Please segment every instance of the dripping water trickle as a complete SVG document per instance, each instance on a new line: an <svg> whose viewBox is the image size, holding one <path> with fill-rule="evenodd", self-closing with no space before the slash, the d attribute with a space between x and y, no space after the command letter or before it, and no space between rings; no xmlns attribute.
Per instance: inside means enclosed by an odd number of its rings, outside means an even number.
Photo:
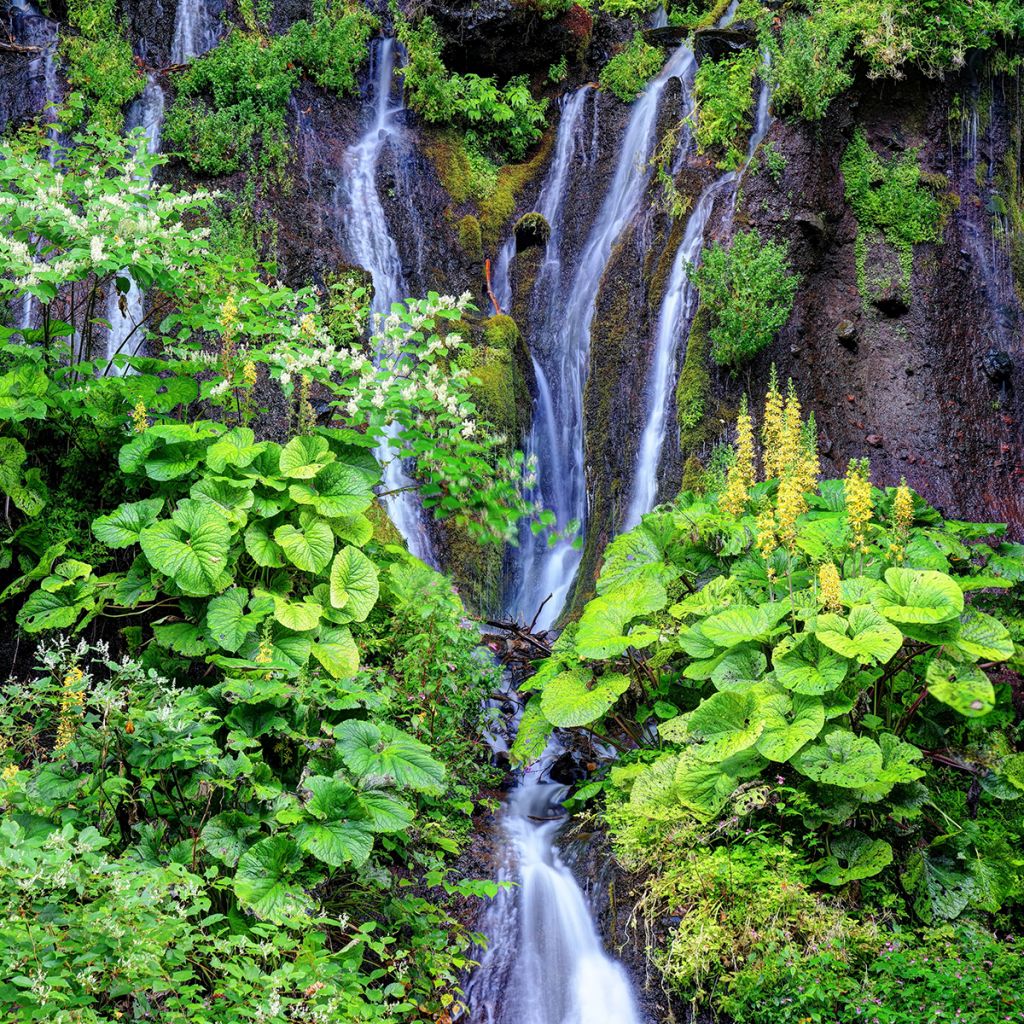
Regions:
<svg viewBox="0 0 1024 1024"><path fill-rule="evenodd" d="M171 64L183 64L215 47L219 37L218 21L209 9L205 0L179 0L171 46Z"/></svg>

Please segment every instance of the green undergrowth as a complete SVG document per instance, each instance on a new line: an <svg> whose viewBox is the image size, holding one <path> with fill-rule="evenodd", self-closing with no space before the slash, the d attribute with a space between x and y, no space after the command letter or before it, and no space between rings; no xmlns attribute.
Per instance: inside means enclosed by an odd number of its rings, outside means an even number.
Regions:
<svg viewBox="0 0 1024 1024"><path fill-rule="evenodd" d="M660 70L664 61L664 52L658 47L652 46L645 41L641 33L637 32L629 43L606 64L600 74L599 83L601 88L612 93L620 100L628 103L636 99L648 83Z"/></svg>
<svg viewBox="0 0 1024 1024"><path fill-rule="evenodd" d="M693 90L695 105L691 119L699 153L713 152L720 155L717 166L722 169L735 169L742 165L745 155L745 137L751 126L751 113L754 101L753 82L761 63L760 54L754 49L748 49L716 61L707 58L701 62L696 75Z"/></svg>
<svg viewBox="0 0 1024 1024"><path fill-rule="evenodd" d="M168 112L163 137L193 169L212 176L228 174L250 165L265 171L280 171L287 157L286 104L303 76L341 96L358 91L357 73L368 56L368 43L377 21L364 7L318 4L313 22L298 21L283 35L269 36L260 31L233 30L216 48L192 62L176 80L176 99Z"/></svg>

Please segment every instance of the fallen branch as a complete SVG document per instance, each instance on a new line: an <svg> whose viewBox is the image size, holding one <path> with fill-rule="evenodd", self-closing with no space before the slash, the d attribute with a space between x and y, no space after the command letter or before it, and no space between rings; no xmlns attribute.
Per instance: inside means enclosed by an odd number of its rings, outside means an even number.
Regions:
<svg viewBox="0 0 1024 1024"><path fill-rule="evenodd" d="M496 315L502 315L502 310L492 290L491 277L491 262L489 258L485 260L485 277L487 293L489 298L492 303Z"/></svg>

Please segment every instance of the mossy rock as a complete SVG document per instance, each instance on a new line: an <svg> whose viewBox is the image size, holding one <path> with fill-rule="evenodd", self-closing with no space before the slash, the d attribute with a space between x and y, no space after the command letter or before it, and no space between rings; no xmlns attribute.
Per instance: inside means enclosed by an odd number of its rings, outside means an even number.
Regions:
<svg viewBox="0 0 1024 1024"><path fill-rule="evenodd" d="M405 548L406 544L404 539L393 523L379 499L375 499L365 513L373 526L374 531L373 538L377 543L387 545L395 545Z"/></svg>
<svg viewBox="0 0 1024 1024"><path fill-rule="evenodd" d="M467 214L458 221L457 229L459 242L462 249L471 262L478 265L483 263L483 247L481 230L479 220L471 214Z"/></svg>
<svg viewBox="0 0 1024 1024"><path fill-rule="evenodd" d="M708 407L711 391L711 384L709 367L711 344L708 331L710 315L704 306L700 306L693 319L688 339L683 363L676 388L676 403L681 453L692 456L707 439L712 429L708 421Z"/></svg>
<svg viewBox="0 0 1024 1024"><path fill-rule="evenodd" d="M483 322L483 333L486 346L510 352L514 352L521 340L521 336L515 320L510 316L503 314L496 314Z"/></svg>
<svg viewBox="0 0 1024 1024"><path fill-rule="evenodd" d="M681 492L700 492L704 491L705 469L700 460L694 455L690 455L684 465L683 474L680 488Z"/></svg>
<svg viewBox="0 0 1024 1024"><path fill-rule="evenodd" d="M522 190L545 168L554 138L554 131L549 129L534 155L525 163L505 165L498 172L497 183L492 194L480 203L480 220L485 251L496 248L501 236L502 230L514 213L517 200Z"/></svg>
<svg viewBox="0 0 1024 1024"><path fill-rule="evenodd" d="M524 363L529 357L515 321L510 316L498 314L482 322L480 343L463 357L462 363L478 381L470 387L480 418L491 423L496 433L504 436L506 441L505 449L510 452L516 448L528 429L532 404Z"/></svg>
<svg viewBox="0 0 1024 1024"><path fill-rule="evenodd" d="M531 212L520 217L515 226L516 251L519 253L534 247L545 247L550 237L551 229L550 225L546 218L539 212Z"/></svg>

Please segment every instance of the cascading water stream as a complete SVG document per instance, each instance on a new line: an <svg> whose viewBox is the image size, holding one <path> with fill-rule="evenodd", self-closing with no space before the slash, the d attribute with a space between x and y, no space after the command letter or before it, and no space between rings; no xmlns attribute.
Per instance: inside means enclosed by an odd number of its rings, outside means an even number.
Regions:
<svg viewBox="0 0 1024 1024"><path fill-rule="evenodd" d="M538 465L535 499L556 515L560 529L573 521L586 524L587 500L584 448L583 395L589 358L590 331L601 281L615 242L636 214L650 177L649 158L653 147L655 121L664 89L673 78L690 78L696 66L691 48L680 46L634 104L619 152L615 173L572 273L562 275L559 242L553 223L545 262L531 294L528 322L533 330L530 346L539 389L527 449ZM531 617L547 598L537 621L542 629L550 626L561 611L579 565L581 552L569 537L549 546L545 536L524 533L515 557L514 592L508 604L511 612ZM567 176L559 164L558 149L544 186L558 210L563 205ZM575 135L581 122L564 119L559 128L559 144L570 132Z"/></svg>
<svg viewBox="0 0 1024 1024"><path fill-rule="evenodd" d="M555 741L542 758L527 772L507 802L501 819L507 857L498 880L514 884L503 888L489 907L482 925L490 942L466 988L472 1024L639 1024L639 1016L625 970L605 953L584 896L555 846L556 835L565 815L561 805L568 788L543 779L560 749Z"/></svg>
<svg viewBox="0 0 1024 1024"><path fill-rule="evenodd" d="M705 188L690 214L682 241L672 264L667 287L658 315L654 350L647 393L648 414L638 451L630 504L624 524L626 529L632 528L655 503L659 483L658 472L664 447L669 402L674 391L673 386L680 342L689 329L699 298L696 286L690 275L690 267L697 265L704 243L707 226L717 200L728 195L728 206L723 222L723 230L728 232L734 212L739 182L771 125L769 85L763 82L759 93L755 124L748 146L746 163L740 170L726 172Z"/></svg>
<svg viewBox="0 0 1024 1024"><path fill-rule="evenodd" d="M204 0L179 0L176 13L174 31L171 44L170 58L172 64L183 64L213 48L217 43L219 36L218 20L213 16Z"/></svg>
<svg viewBox="0 0 1024 1024"><path fill-rule="evenodd" d="M139 351L144 337L139 327L144 317L144 296L130 272L126 270L124 275L130 283L127 291L122 293L112 286L107 300L106 317L110 325L106 340L106 357L109 363L117 354L134 355ZM165 107L165 100L162 88L154 75L150 75L143 93L133 105L129 112L126 124L129 129L141 127L145 132L147 152L152 155L159 151ZM123 372L123 368L114 367L112 372Z"/></svg>
<svg viewBox="0 0 1024 1024"><path fill-rule="evenodd" d="M361 138L343 156L343 173L335 195L335 207L340 213L338 220L353 261L370 273L373 285L373 313L383 315L389 312L392 304L408 296L398 247L389 227L377 186L377 175L382 153L389 142L397 139L401 132L398 116L404 108L400 90L395 89L396 44L393 38L375 40L372 48L368 98L372 106L370 123ZM411 552L424 561L436 566L436 561L420 508L411 493L412 484L392 446L386 443L377 452L384 467L383 481L388 495L384 500L391 520L405 539Z"/></svg>

